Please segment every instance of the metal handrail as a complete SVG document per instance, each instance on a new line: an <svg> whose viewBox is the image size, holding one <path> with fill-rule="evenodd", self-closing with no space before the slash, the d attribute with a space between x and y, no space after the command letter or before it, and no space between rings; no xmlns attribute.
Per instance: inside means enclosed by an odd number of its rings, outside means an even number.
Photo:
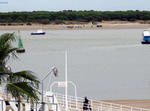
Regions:
<svg viewBox="0 0 150 111"><path fill-rule="evenodd" d="M92 109L92 111L150 111L150 109L141 108L137 107L127 106L128 105L123 105L112 103L106 102L95 100L90 100L90 106ZM83 107L83 102L84 98L79 97L77 98L78 102L77 103L77 108L75 104L75 99L77 99L73 96L68 96L68 105L69 111L74 111L75 108L76 110L77 111L84 110L82 109ZM60 106L63 111L65 108L65 95L57 93L55 93L56 96L58 100Z"/></svg>
<svg viewBox="0 0 150 111"><path fill-rule="evenodd" d="M90 106L92 110L93 111L150 111L150 109L141 108L137 107L128 106L126 105L122 105L114 103L107 102L95 100L90 99ZM83 104L84 98L78 97L77 100L77 105L76 102L76 97L74 96L69 96L68 94L67 98L68 96L67 100L68 98L68 105L69 111L83 111ZM51 103L49 99L49 97L44 97L44 100L46 104L54 104L59 105L59 106L61 109L61 111L65 111L65 96L64 94L54 93L57 99L58 103L59 104L53 103ZM7 95L7 99L8 97L11 98L11 95ZM38 104L41 104L41 102L40 100ZM4 91L0 92L3 93L3 92ZM4 101L2 100L0 100L0 101ZM5 94L4 97L5 99Z"/></svg>

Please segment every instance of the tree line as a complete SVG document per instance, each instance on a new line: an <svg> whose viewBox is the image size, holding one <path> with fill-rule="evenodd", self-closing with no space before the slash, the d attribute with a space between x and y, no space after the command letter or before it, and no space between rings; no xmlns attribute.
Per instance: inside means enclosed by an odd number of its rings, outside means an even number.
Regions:
<svg viewBox="0 0 150 111"><path fill-rule="evenodd" d="M55 22L55 24L62 24L66 22L64 21L69 21L86 22L100 22L104 20L105 21L111 21L115 20L124 21L129 21L144 20L150 20L150 11L141 11L137 10L135 11L131 10L125 11L92 11L94 10L88 11L77 11L69 10L65 10L63 11L54 12L52 11L42 11L24 12L14 12L0 13L0 23L28 23L29 26L31 24L29 23L34 23L49 24Z"/></svg>

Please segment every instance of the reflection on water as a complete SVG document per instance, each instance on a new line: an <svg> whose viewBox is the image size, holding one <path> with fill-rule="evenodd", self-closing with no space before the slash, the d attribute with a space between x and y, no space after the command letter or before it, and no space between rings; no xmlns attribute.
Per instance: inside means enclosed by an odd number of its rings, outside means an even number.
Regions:
<svg viewBox="0 0 150 111"><path fill-rule="evenodd" d="M46 79L44 84L45 86L44 88L48 90L50 85L54 81L63 81L65 78L65 50L68 50L68 80L73 81L77 86L78 96L82 97L87 96L90 98L102 100L123 99L150 99L150 76L149 72L150 62L149 56L150 57L149 45L140 45L142 31L144 30L139 29L132 29L128 30L124 29L125 30L52 30L54 31L46 30L47 34L42 36L32 36L29 34L33 31L23 31L21 32L23 40L24 46L26 49L26 53L22 54L17 54L21 61L10 61L10 64L13 70L13 71L26 70L33 70L38 76L41 80L51 69L54 65L59 71L59 77L55 78L51 73L51 77ZM58 88L56 84L53 87L53 91L64 93L64 88ZM70 95L74 95L74 90L73 86L69 85L68 94ZM0 32L1 33L5 32Z"/></svg>

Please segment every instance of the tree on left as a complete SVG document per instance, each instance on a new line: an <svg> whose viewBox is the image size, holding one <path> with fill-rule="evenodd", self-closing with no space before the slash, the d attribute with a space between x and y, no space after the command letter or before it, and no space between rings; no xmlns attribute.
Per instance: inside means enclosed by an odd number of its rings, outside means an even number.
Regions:
<svg viewBox="0 0 150 111"><path fill-rule="evenodd" d="M12 45L12 42L16 41L16 37L14 33L6 33L1 35L0 36L0 86L2 83L5 84L5 90L7 94L11 94L13 98L14 98L20 103L22 99L24 99L30 102L37 102L39 99L39 90L38 92L40 82L39 81L39 80L33 71L25 70L17 72L13 72L9 69L11 68L7 66L7 62L12 58L13 59L18 59L16 52L17 48ZM18 110L20 106L18 103Z"/></svg>

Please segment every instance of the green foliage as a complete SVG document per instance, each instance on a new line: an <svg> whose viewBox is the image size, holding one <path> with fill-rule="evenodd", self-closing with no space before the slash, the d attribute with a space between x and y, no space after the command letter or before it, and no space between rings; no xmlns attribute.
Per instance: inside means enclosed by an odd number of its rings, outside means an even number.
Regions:
<svg viewBox="0 0 150 111"><path fill-rule="evenodd" d="M0 36L0 71L5 71L6 70L5 67L7 62L11 57L12 55L13 58L17 58L16 54L15 56L15 50L18 48L14 48L11 44L12 41L15 41L15 37L14 33L6 33Z"/></svg>
<svg viewBox="0 0 150 111"><path fill-rule="evenodd" d="M54 24L65 24L65 22L61 20L56 20L55 19Z"/></svg>
<svg viewBox="0 0 150 111"><path fill-rule="evenodd" d="M41 19L39 22L39 23L44 24L45 24L45 25L50 23L49 19Z"/></svg>
<svg viewBox="0 0 150 111"><path fill-rule="evenodd" d="M37 77L36 77L32 71L22 71L18 72L8 73L6 74L9 75L7 79L7 82L9 82L6 87L7 93L11 93L13 97L15 97L17 100L20 96L20 98L23 98L27 100L30 99L32 101L37 101L38 99L38 92L37 90L39 86L39 82Z"/></svg>
<svg viewBox="0 0 150 111"><path fill-rule="evenodd" d="M150 20L150 11L141 11L137 10L135 11L131 10L125 11L92 11L94 10L86 11L77 11L69 10L65 10L63 11L54 12L42 11L24 12L14 12L4 13L0 13L0 23L9 22L33 22L37 23L48 24L53 22L57 20L68 21L88 22L91 21L97 22L97 21L101 22L103 20L107 21L114 20L128 21L143 20Z"/></svg>
<svg viewBox="0 0 150 111"><path fill-rule="evenodd" d="M40 83L38 79L32 71L24 70L26 71L13 72L10 70L8 70L7 63L10 59L10 58L14 59L18 59L17 55L16 57L16 52L17 48L13 47L12 42L16 40L16 37L14 33L6 33L0 36L0 84L3 83L7 84L6 85L6 92L12 95L12 97L16 98L17 100L21 101L21 99L30 100L31 102L40 100L39 99L39 91L38 93L39 83Z"/></svg>
<svg viewBox="0 0 150 111"><path fill-rule="evenodd" d="M33 25L29 22L27 22L26 25Z"/></svg>

